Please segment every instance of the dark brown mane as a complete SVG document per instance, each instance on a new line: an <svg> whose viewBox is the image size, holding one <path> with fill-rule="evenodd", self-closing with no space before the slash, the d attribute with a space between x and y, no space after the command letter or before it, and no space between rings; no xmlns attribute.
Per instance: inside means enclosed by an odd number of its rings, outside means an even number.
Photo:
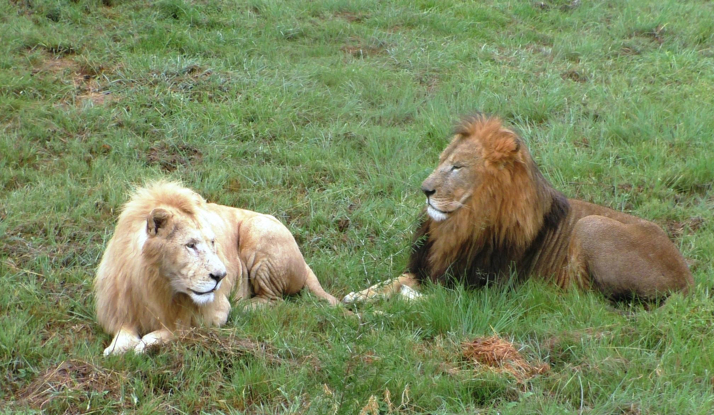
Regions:
<svg viewBox="0 0 714 415"><path fill-rule="evenodd" d="M544 240L557 231L570 209L567 199L550 185L540 172L520 139L513 131L503 128L499 119L478 114L463 121L456 131L454 140L471 140L482 147L483 164L479 172L483 182L474 192L467 209L462 209L453 217L441 222L435 222L424 213L414 237L413 248L407 271L416 275L418 279L444 283L452 277L471 286L480 286L508 275L514 270L521 276L532 270L538 257L539 248Z"/></svg>

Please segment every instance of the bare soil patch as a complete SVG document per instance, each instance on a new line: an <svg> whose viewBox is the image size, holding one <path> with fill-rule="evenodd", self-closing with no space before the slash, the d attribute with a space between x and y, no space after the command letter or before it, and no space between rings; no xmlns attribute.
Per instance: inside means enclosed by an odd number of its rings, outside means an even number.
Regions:
<svg viewBox="0 0 714 415"><path fill-rule="evenodd" d="M196 148L185 144L171 145L165 142L161 142L149 149L146 158L148 165L158 165L165 172L172 172L180 168L186 168L202 160L203 154Z"/></svg>
<svg viewBox="0 0 714 415"><path fill-rule="evenodd" d="M45 57L32 73L34 74L44 74L49 73L65 81L71 82L74 86L75 90L74 98L74 104L79 107L88 101L95 105L102 105L111 101L113 97L110 94L99 81L99 76L107 71L103 66L95 67L88 65L81 65L72 58L71 54L59 55L53 54Z"/></svg>

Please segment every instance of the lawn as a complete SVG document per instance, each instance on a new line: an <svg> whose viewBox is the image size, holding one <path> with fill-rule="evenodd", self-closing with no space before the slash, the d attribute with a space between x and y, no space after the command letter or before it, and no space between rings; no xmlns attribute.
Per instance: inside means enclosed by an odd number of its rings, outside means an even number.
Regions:
<svg viewBox="0 0 714 415"><path fill-rule="evenodd" d="M293 1L159 0L0 0L0 413L42 411L46 413L407 414L485 413L714 414L714 265L714 3L707 1L414 1L342 0ZM560 290L534 281L509 289L425 288L426 300L411 304L397 299L357 307L351 317L306 293L257 312L236 305L223 329L201 328L182 334L182 340L149 354L104 358L101 353L111 339L95 322L92 279L123 202L134 187L158 177L180 180L212 201L272 214L288 226L325 289L338 297L399 274L407 263L411 236L424 201L418 186L434 167L456 121L478 109L498 116L521 134L546 177L567 195L644 217L662 226L690 263L696 285L689 296L676 295L650 311L637 304L612 305L596 293ZM469 359L469 345L493 336L511 343L533 371L516 374Z"/></svg>

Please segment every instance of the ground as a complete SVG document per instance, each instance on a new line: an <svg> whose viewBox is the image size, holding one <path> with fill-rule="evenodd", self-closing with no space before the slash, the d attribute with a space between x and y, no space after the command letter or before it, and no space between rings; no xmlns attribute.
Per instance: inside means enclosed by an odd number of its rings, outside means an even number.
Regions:
<svg viewBox="0 0 714 415"><path fill-rule="evenodd" d="M603 2L560 1L270 1L0 0L0 313L0 412L44 411L48 413L343 413L714 413L714 306L711 301L714 249L713 141L714 117L714 6L711 2L641 1ZM562 292L543 283L477 291L426 286L426 299L415 304L392 300L356 308L352 317L303 293L259 314L237 306L224 329L200 328L181 335L183 340L143 356L101 357L110 337L95 323L91 279L131 187L156 178L179 179L212 201L273 214L290 228L325 289L337 297L397 275L406 264L411 233L424 202L418 186L433 168L455 122L476 109L499 115L521 134L548 179L566 194L650 219L664 228L689 261L697 284L689 297L676 295L658 308L629 304L614 307L595 293Z"/></svg>

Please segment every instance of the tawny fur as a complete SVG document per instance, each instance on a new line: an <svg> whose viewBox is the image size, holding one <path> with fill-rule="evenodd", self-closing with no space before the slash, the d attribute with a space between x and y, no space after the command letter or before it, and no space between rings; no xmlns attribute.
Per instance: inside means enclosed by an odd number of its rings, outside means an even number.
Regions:
<svg viewBox="0 0 714 415"><path fill-rule="evenodd" d="M391 283L376 285L361 292L348 294L344 301L349 302L398 293L402 285L416 287L424 278L439 283L458 281L477 286L507 278L515 271L520 278L541 277L563 287L596 288L611 299L638 297L645 300L661 298L672 292L687 291L694 281L684 259L661 228L651 222L601 206L566 198L543 177L525 146L514 132L504 127L499 119L479 114L466 120L457 130L451 142L441 155L438 167L421 185L427 196L427 213L417 231L407 272Z"/></svg>
<svg viewBox="0 0 714 415"><path fill-rule="evenodd" d="M240 209L208 203L198 194L176 183L159 182L137 190L120 214L114 235L107 246L95 278L96 309L98 321L104 329L115 337L105 354L121 353L132 348L141 352L144 346L170 339L173 331L198 324L221 325L225 323L230 309L228 298L233 292L233 301L252 297L255 303L268 302L300 291L306 284L313 293L335 305L338 301L323 290L314 274L305 262L293 237L284 225L271 216ZM188 289L211 284L209 275L221 273L226 276L212 295L195 295L201 304L193 300ZM187 248L187 241L192 244L193 248Z"/></svg>

